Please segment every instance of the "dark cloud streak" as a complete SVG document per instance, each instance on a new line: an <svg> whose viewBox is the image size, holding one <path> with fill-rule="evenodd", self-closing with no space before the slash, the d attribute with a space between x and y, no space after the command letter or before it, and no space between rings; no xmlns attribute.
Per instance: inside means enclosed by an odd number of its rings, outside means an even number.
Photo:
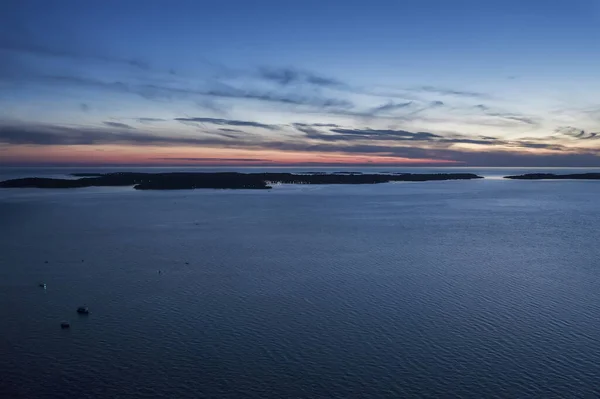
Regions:
<svg viewBox="0 0 600 399"><path fill-rule="evenodd" d="M400 142L407 141L441 144L461 144L495 145L504 143L492 137L480 137L472 138L459 136L453 137L446 137L436 134L428 132L410 132L402 130L393 130L389 129L385 130L371 129L347 129L339 128L331 129L327 132L316 129L312 125L300 124L293 124L298 131L305 133L306 137L310 139L332 142L380 141Z"/></svg>
<svg viewBox="0 0 600 399"><path fill-rule="evenodd" d="M436 138L440 138L441 136L432 133L424 132L417 132L415 133L402 130L388 130L366 129L339 129L337 128L329 130L334 133L338 133L340 137L346 138L351 137L356 137L368 139L379 138L402 140L430 140Z"/></svg>
<svg viewBox="0 0 600 399"><path fill-rule="evenodd" d="M270 125L256 122L246 121L232 120L212 118L200 117L194 117L190 118L175 118L174 120L179 122L186 123L192 122L193 123L205 123L217 125L237 126L248 127L254 127L272 130L278 129L278 127L274 125Z"/></svg>
<svg viewBox="0 0 600 399"><path fill-rule="evenodd" d="M219 130L224 132L239 133L244 133L243 131L235 129L223 128L219 128Z"/></svg>
<svg viewBox="0 0 600 399"><path fill-rule="evenodd" d="M68 145L110 145L121 144L144 145L201 145L222 143L224 139L216 138L176 137L158 136L145 133L123 132L114 132L91 128L79 129L57 126L40 126L0 126L0 143L19 145L38 145L45 146Z"/></svg>
<svg viewBox="0 0 600 399"><path fill-rule="evenodd" d="M588 132L583 129L578 128L570 126L563 126L565 127L560 127L555 130L555 132L580 140L591 140L600 139L600 133L594 132Z"/></svg>
<svg viewBox="0 0 600 399"><path fill-rule="evenodd" d="M261 78L268 81L274 82L282 86L285 86L295 84L309 84L322 87L343 87L347 85L335 79L319 75L311 72L298 70L290 68L281 68L263 67L259 69L258 73Z"/></svg>
<svg viewBox="0 0 600 399"><path fill-rule="evenodd" d="M124 123L108 121L104 121L103 124L110 127L125 129L135 129L135 128L131 126Z"/></svg>
<svg viewBox="0 0 600 399"><path fill-rule="evenodd" d="M487 98L491 97L487 94L478 92L458 90L426 85L415 88L408 90L418 92L433 93L443 95L450 95L462 97L475 98Z"/></svg>
<svg viewBox="0 0 600 399"><path fill-rule="evenodd" d="M243 158L218 158L196 157L161 157L159 158L151 158L153 159L160 160L183 161L193 161L204 162L208 161L229 162L272 162L271 160L265 159Z"/></svg>
<svg viewBox="0 0 600 399"><path fill-rule="evenodd" d="M151 124L152 123L159 122L163 122L167 121L166 119L158 118L141 117L136 119L139 123Z"/></svg>
<svg viewBox="0 0 600 399"><path fill-rule="evenodd" d="M512 121L530 125L537 125L538 121L534 118L529 116L496 110L494 110L488 106L482 104L478 104L472 108L482 111L483 115L501 119L508 121Z"/></svg>
<svg viewBox="0 0 600 399"><path fill-rule="evenodd" d="M538 122L534 119L530 117L513 114L507 113L500 113L488 112L487 115L489 116L496 117L507 120L512 121L514 121L526 124L533 125L537 125Z"/></svg>
<svg viewBox="0 0 600 399"><path fill-rule="evenodd" d="M371 110L371 114L374 115L378 114L378 113L394 111L399 109L403 109L411 107L413 104L412 100L408 102L400 103L389 102L380 106L376 107Z"/></svg>

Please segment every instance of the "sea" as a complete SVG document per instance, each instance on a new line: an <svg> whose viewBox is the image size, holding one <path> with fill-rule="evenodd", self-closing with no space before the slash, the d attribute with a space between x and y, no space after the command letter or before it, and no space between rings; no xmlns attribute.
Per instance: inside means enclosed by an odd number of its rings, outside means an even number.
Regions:
<svg viewBox="0 0 600 399"><path fill-rule="evenodd" d="M536 172L573 173L598 169L450 168L312 168L286 168L293 172L330 171L441 173L460 171L479 174L487 178L467 181L403 182L369 185L277 185L271 190L216 190L138 191L128 187L56 190L0 188L0 398L573 398L600 398L600 181L519 181L502 179L505 175ZM216 171L209 168L1 168L0 180L30 176L65 177L74 172L155 171ZM88 306L90 315L77 315L77 306ZM268 171L282 168L249 168L245 171ZM70 322L70 329L60 329L62 320Z"/></svg>

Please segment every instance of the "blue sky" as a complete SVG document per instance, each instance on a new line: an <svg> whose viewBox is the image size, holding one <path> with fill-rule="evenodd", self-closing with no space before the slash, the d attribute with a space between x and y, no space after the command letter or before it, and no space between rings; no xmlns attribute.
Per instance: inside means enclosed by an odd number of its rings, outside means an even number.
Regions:
<svg viewBox="0 0 600 399"><path fill-rule="evenodd" d="M600 166L600 0L538 1L409 0L405 1L94 1L4 1L0 5L0 163L256 163L374 163L483 165L498 166Z"/></svg>

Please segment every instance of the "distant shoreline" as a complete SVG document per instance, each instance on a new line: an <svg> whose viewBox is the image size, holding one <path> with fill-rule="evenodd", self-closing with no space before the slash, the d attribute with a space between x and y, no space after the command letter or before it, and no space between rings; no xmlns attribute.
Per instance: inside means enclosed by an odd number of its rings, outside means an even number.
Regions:
<svg viewBox="0 0 600 399"><path fill-rule="evenodd" d="M73 188L96 187L115 187L132 186L137 190L163 190L196 189L206 188L211 189L271 189L270 183L283 184L309 184L313 185L328 184L375 184L399 181L414 182L482 179L483 177L470 173L447 173L425 174L399 173L390 174L338 173L250 173L228 172L198 173L191 172L171 173L147 173L120 172L116 173L72 173L77 179L41 178L37 177L13 179L0 182L0 188Z"/></svg>
<svg viewBox="0 0 600 399"><path fill-rule="evenodd" d="M539 173L532 173L528 174L509 176L505 176L504 179L521 180L600 180L600 173L591 173L569 174L565 174Z"/></svg>
<svg viewBox="0 0 600 399"><path fill-rule="evenodd" d="M97 187L132 187L137 190L170 190L193 189L271 189L270 184L349 185L376 184L394 182L416 182L483 179L483 177L472 173L424 173L420 174L410 173L385 172L377 173L351 172L336 172L332 173L316 172L279 173L275 172L253 173L229 172L170 172L160 173L128 172L117 172L115 173L73 173L69 175L78 179L68 179L35 177L11 179L0 182L0 188L38 188L55 189ZM557 174L547 173L532 173L519 175L504 176L504 179L515 180L600 180L600 173Z"/></svg>

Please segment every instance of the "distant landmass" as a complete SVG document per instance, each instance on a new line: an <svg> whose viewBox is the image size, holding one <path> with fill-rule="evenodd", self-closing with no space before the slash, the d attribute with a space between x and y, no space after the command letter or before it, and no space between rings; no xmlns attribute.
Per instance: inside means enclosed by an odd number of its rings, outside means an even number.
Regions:
<svg viewBox="0 0 600 399"><path fill-rule="evenodd" d="M59 179L34 177L8 180L0 182L0 188L70 188L120 186L131 186L138 190L165 190L210 188L211 189L269 189L271 184L372 184L400 181L422 182L427 181L462 180L478 179L483 178L475 174L465 173L413 174L408 173L395 175L383 174L312 173L308 174L292 173L245 173L229 172L207 173L143 173L119 172L106 174L84 173L77 173L73 174L77 179Z"/></svg>
<svg viewBox="0 0 600 399"><path fill-rule="evenodd" d="M531 174L527 174L510 176L506 176L505 179L528 180L543 180L558 179L563 180L567 179L584 180L600 180L600 173L592 173L570 174L565 174L539 173L533 173Z"/></svg>

